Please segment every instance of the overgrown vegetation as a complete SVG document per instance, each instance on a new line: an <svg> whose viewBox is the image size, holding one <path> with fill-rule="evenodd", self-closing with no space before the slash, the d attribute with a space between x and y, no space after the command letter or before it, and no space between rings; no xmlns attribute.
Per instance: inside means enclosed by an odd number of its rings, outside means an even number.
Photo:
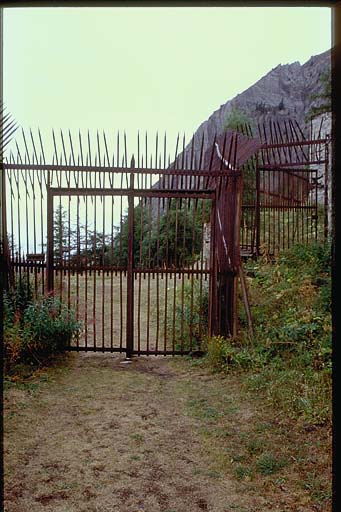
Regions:
<svg viewBox="0 0 341 512"><path fill-rule="evenodd" d="M218 337L207 340L207 351L206 361L213 371L242 371L244 376L243 380L247 390L263 394L269 404L286 412L289 417L311 424L331 424L331 371L332 367L331 324L331 253L329 244L317 243L306 246L298 245L287 251L280 254L275 262L268 262L261 259L255 261L249 260L246 265L255 330L253 338L247 334L245 313L240 309L241 332L235 340L228 340Z"/></svg>
<svg viewBox="0 0 341 512"><path fill-rule="evenodd" d="M4 372L9 375L29 372L28 368L36 368L47 363L57 354L63 351L66 344L79 334L81 327L80 323L76 321L74 311L61 302L59 298L51 297L41 297L35 300L29 283L23 275L16 284L15 288L4 295Z"/></svg>

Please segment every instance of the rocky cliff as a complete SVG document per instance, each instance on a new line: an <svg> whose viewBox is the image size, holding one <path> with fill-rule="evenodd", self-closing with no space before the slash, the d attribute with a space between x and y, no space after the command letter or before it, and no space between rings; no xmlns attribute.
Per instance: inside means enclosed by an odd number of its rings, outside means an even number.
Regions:
<svg viewBox="0 0 341 512"><path fill-rule="evenodd" d="M194 134L195 146L195 152L199 151L201 141L204 134L205 149L210 141L212 141L215 133L220 134L223 130L226 121L233 108L243 112L252 120L255 127L259 124L266 123L271 119L280 122L289 119L296 120L304 132L308 130L307 117L311 108L319 104L319 100L313 100L311 96L323 92L324 85L321 81L321 76L325 73L330 71L331 65L331 54L329 50L319 55L313 56L302 65L298 62L284 65L280 64L249 88L224 104L211 115L208 120L204 121Z"/></svg>

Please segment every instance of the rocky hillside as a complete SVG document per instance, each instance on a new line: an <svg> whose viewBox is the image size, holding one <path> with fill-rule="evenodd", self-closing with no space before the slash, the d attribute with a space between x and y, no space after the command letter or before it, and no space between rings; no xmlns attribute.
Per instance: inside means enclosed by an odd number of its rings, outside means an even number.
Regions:
<svg viewBox="0 0 341 512"><path fill-rule="evenodd" d="M324 86L321 82L321 75L329 71L331 67L331 54L329 50L319 55L313 56L302 65L298 62L284 65L280 64L249 88L224 104L199 126L194 136L196 151L199 151L200 144L203 134L206 143L212 141L215 133L221 133L228 117L232 110L236 109L244 113L254 121L254 125L265 123L270 119L280 122L286 119L295 119L303 129L307 128L306 118L311 108L318 105L318 100L312 100L311 95L322 93Z"/></svg>

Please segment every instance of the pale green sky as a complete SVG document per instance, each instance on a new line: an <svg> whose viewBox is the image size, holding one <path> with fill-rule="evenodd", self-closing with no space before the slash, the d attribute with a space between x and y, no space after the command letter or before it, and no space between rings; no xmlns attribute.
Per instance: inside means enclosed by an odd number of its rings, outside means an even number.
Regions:
<svg viewBox="0 0 341 512"><path fill-rule="evenodd" d="M196 7L170 8L51 8L4 9L4 99L8 109L24 128L41 128L43 134L51 129L104 129L113 135L118 129L127 131L128 136L135 138L137 129L151 133L167 131L172 140L179 131L188 137L221 105L253 84L277 65L299 61L303 63L311 57L331 48L331 10L327 8L270 7L266 8Z"/></svg>

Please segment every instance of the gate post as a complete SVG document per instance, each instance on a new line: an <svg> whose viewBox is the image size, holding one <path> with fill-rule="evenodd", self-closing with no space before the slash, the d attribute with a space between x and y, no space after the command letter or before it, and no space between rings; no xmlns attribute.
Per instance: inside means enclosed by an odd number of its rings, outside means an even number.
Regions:
<svg viewBox="0 0 341 512"><path fill-rule="evenodd" d="M254 219L255 233L254 237L255 243L255 255L259 257L260 251L260 174L259 163L258 152L256 158L256 167L255 171L256 177L256 184L255 207L255 221ZM252 245L252 253L254 250L253 243Z"/></svg>
<svg viewBox="0 0 341 512"><path fill-rule="evenodd" d="M240 234L241 214L242 192L242 177L239 171L235 175L227 178L227 183L223 184L217 206L217 228L216 240L218 264L218 268L216 284L217 290L217 330L216 334L227 337L235 336L237 332L237 282L240 266Z"/></svg>
<svg viewBox="0 0 341 512"><path fill-rule="evenodd" d="M208 330L208 336L213 336L219 334L217 314L218 306L218 285L217 262L217 249L216 245L217 241L216 232L217 204L217 190L214 198L211 205L210 226L211 228L210 239L210 268L211 272L209 286L209 307Z"/></svg>
<svg viewBox="0 0 341 512"><path fill-rule="evenodd" d="M328 177L329 169L329 151L328 140L325 144L324 153L325 162L324 171L324 240L325 242L330 234L329 217L330 206L329 201L330 203L329 192L329 175Z"/></svg>
<svg viewBox="0 0 341 512"><path fill-rule="evenodd" d="M128 261L127 262L127 305L126 328L126 358L131 358L134 347L134 278L133 274L134 268L134 175L131 171L130 178L130 186L128 192L128 229L127 252ZM134 157L132 157L131 164L132 169L135 166L134 161Z"/></svg>
<svg viewBox="0 0 341 512"><path fill-rule="evenodd" d="M47 293L53 293L54 287L54 271L53 267L54 261L53 248L53 211L54 213L53 204L54 196L50 188L50 179L48 175L47 201L47 256L46 260L47 282Z"/></svg>

